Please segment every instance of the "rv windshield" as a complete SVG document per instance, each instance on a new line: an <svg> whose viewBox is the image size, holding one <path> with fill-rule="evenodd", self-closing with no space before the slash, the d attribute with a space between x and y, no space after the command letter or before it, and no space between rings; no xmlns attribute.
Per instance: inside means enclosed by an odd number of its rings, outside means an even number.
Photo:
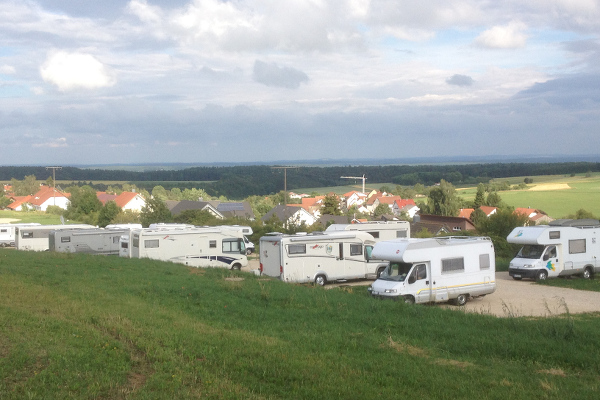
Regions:
<svg viewBox="0 0 600 400"><path fill-rule="evenodd" d="M520 250L517 255L516 257L518 258L535 259L539 259L542 255L544 251L545 247L546 246L540 245L524 245Z"/></svg>
<svg viewBox="0 0 600 400"><path fill-rule="evenodd" d="M391 262L381 274L379 279L391 281L396 281L401 282L405 280L409 271L410 271L413 265L409 263Z"/></svg>

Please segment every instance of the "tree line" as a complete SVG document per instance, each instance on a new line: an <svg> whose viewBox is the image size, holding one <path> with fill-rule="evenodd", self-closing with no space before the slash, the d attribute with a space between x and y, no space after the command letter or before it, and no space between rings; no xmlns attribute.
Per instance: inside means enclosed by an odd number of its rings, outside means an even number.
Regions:
<svg viewBox="0 0 600 400"><path fill-rule="evenodd" d="M455 185L476 185L493 179L520 176L574 174L600 171L600 163L584 162L570 162L566 163L504 163L449 165L329 166L327 167L305 166L289 169L286 174L287 190L310 187L346 186L349 181L341 176L366 176L369 182L387 182L398 185L411 186L418 184L429 186L444 180ZM254 195L264 195L277 193L284 188L284 171L265 165L249 165L251 166L199 167L176 170L161 170L140 172L111 169L93 169L70 167L64 167L57 173L57 179L63 181L83 182L100 181L124 181L151 192L155 186L160 185L167 189L178 188L196 188L204 190L213 197L224 196L231 199L241 199ZM0 170L0 181L21 180L30 175L41 177L50 174L45 167L3 166ZM93 186L100 191L98 184Z"/></svg>

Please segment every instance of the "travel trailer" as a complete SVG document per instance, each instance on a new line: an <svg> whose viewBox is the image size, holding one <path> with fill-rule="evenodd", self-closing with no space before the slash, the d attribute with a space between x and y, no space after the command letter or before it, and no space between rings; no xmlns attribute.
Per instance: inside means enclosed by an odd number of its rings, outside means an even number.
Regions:
<svg viewBox="0 0 600 400"><path fill-rule="evenodd" d="M322 286L328 282L353 279L375 278L379 272L384 269L386 265L370 258L371 251L375 243L375 239L366 232L354 231L352 232L324 232L300 235L287 235L279 234L264 236L260 238L260 270L262 274L280 279L286 282L313 282Z"/></svg>
<svg viewBox="0 0 600 400"><path fill-rule="evenodd" d="M0 224L0 247L15 247L15 235L17 228L21 227L36 226L42 225L38 223L19 223L15 224Z"/></svg>
<svg viewBox="0 0 600 400"><path fill-rule="evenodd" d="M540 280L544 280L549 277L565 276L578 274L587 279L591 278L593 274L600 271L600 244L599 240L600 226L600 221L591 219L578 220L565 219L553 221L548 225L517 227L507 237L507 242L523 245L509 266L509 274L513 279L518 280L525 278Z"/></svg>
<svg viewBox="0 0 600 400"><path fill-rule="evenodd" d="M49 251L72 253L83 253L105 255L119 255L120 243L121 236L129 233L130 229L118 229L114 228L108 229L97 228L97 229L56 230L49 233Z"/></svg>
<svg viewBox="0 0 600 400"><path fill-rule="evenodd" d="M248 265L242 232L215 228L187 228L185 229L150 229L132 230L129 244L130 258L148 258L174 262L196 267L220 267L234 269L240 269Z"/></svg>
<svg viewBox="0 0 600 400"><path fill-rule="evenodd" d="M72 224L70 225L48 225L30 226L19 228L17 228L15 235L15 247L19 250L44 251L49 250L49 236L52 231L61 230L72 230L95 229L95 226L83 224Z"/></svg>
<svg viewBox="0 0 600 400"><path fill-rule="evenodd" d="M360 231L370 233L376 241L387 240L392 240L398 238L410 238L410 224L406 221L369 221L371 222L347 224L333 224L326 228L326 232L355 231Z"/></svg>
<svg viewBox="0 0 600 400"><path fill-rule="evenodd" d="M368 289L372 296L383 298L403 299L408 303L451 302L458 305L464 305L469 298L483 296L494 292L496 288L495 275L495 254L493 244L488 237L440 237L423 239L400 239L378 242L373 249L373 257L390 261L381 275Z"/></svg>

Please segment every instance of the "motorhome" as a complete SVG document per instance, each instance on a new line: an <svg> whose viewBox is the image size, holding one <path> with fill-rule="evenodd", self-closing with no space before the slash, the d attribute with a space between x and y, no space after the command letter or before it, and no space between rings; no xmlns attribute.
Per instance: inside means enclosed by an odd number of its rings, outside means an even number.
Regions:
<svg viewBox="0 0 600 400"><path fill-rule="evenodd" d="M236 230L242 232L246 250L246 254L249 255L255 251L255 247L254 243L249 240L247 236L253 234L253 230L250 226L232 225L221 225L215 227L228 230Z"/></svg>
<svg viewBox="0 0 600 400"><path fill-rule="evenodd" d="M260 237L260 270L262 274L278 278L283 281L300 283L313 282L322 286L328 282L353 279L375 278L386 266L369 257L376 240L366 232L355 231L353 232L324 232L300 235L289 235L277 234Z"/></svg>
<svg viewBox="0 0 600 400"><path fill-rule="evenodd" d="M138 227L134 227L120 237L119 244L119 256L127 258L132 258L131 244L130 246L131 241L132 233L134 229L141 230L143 226L139 225ZM176 223L154 223L149 225L149 229L158 231L159 230L183 230L187 229L196 228L196 226L190 224Z"/></svg>
<svg viewBox="0 0 600 400"><path fill-rule="evenodd" d="M565 276L578 274L587 279L591 278L593 274L600 271L600 244L599 240L600 226L600 221L593 219L574 220L570 219L554 220L548 225L529 226L516 228L506 237L509 243L522 245L520 250L510 263L509 268L509 274L513 279L518 280L525 278L540 280L544 280L549 277Z"/></svg>
<svg viewBox="0 0 600 400"><path fill-rule="evenodd" d="M38 223L19 223L15 224L0 224L0 247L15 247L15 237L16 229L20 227L37 226L42 225Z"/></svg>
<svg viewBox="0 0 600 400"><path fill-rule="evenodd" d="M48 225L30 226L19 228L18 227L15 233L15 247L19 250L44 251L49 250L49 240L50 232L58 230L91 229L98 228L95 226L84 224L72 224L70 225Z"/></svg>
<svg viewBox="0 0 600 400"><path fill-rule="evenodd" d="M133 230L129 244L131 254L131 258L148 258L174 262L196 267L220 267L234 269L240 269L248 265L244 243L243 234L239 231L214 228L188 228L186 229L149 229Z"/></svg>
<svg viewBox="0 0 600 400"><path fill-rule="evenodd" d="M119 255L121 236L129 233L130 229L119 229L115 228L107 229L98 228L96 229L75 229L59 230L51 231L49 235L49 251L72 253L83 253L105 255Z"/></svg>
<svg viewBox="0 0 600 400"><path fill-rule="evenodd" d="M463 306L469 298L483 296L494 292L496 288L495 273L495 257L494 246L488 237L440 237L423 239L400 239L378 242L373 249L372 256L389 261L388 265L381 275L368 289L372 296L384 298L404 299L408 303L450 302Z"/></svg>
<svg viewBox="0 0 600 400"><path fill-rule="evenodd" d="M341 224L333 224L326 228L326 232L353 231L360 231L370 233L376 241L385 240L390 240L398 238L410 238L410 224L406 221L370 221L363 223Z"/></svg>

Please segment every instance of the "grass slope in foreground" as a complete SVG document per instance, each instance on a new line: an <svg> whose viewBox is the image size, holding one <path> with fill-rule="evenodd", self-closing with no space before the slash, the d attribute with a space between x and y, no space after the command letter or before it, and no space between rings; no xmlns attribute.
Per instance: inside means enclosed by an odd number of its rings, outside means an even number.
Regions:
<svg viewBox="0 0 600 400"><path fill-rule="evenodd" d="M268 399L437 398L555 399L596 397L600 384L600 333L597 314L547 318L498 318L429 306L415 306L369 298L364 287L326 290L319 287L288 284L243 273L217 269L198 269L154 261L43 252L33 253L4 249L0 251L0 399L32 398L59 399L74 398L181 399L192 398L237 399Z"/></svg>

